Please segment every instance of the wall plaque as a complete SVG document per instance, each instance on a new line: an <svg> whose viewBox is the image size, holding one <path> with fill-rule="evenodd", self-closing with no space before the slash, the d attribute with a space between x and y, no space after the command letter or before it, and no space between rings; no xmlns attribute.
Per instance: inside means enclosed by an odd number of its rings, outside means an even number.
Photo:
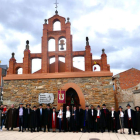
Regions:
<svg viewBox="0 0 140 140"><path fill-rule="evenodd" d="M47 104L51 103L51 105L54 101L54 94L52 93L40 93L39 96L38 100L40 104L45 103L43 104Z"/></svg>

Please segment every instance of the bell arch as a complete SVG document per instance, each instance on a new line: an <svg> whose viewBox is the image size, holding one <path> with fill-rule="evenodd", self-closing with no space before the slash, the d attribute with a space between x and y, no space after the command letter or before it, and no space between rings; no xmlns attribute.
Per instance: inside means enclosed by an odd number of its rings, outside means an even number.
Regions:
<svg viewBox="0 0 140 140"><path fill-rule="evenodd" d="M61 21L59 19L55 19L53 22L53 31L60 31L61 29Z"/></svg>

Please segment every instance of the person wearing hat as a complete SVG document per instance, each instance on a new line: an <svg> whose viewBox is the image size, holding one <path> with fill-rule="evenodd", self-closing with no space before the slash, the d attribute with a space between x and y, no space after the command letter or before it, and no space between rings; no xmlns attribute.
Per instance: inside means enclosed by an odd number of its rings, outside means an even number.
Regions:
<svg viewBox="0 0 140 140"><path fill-rule="evenodd" d="M17 108L18 112L19 124L19 133L22 129L22 132L24 132L24 124L25 112L25 108L23 107L23 103L20 103L19 106L18 110Z"/></svg>
<svg viewBox="0 0 140 140"><path fill-rule="evenodd" d="M105 104L102 105L103 108L101 110L102 114L104 114L105 120L105 126L102 127L104 127L103 131L104 130L105 133L105 128L107 128L108 130L108 132L110 132L109 125L109 110L107 109Z"/></svg>
<svg viewBox="0 0 140 140"><path fill-rule="evenodd" d="M140 136L140 107L138 106L136 106L135 108L136 112L135 110L136 122L136 130Z"/></svg>
<svg viewBox="0 0 140 140"><path fill-rule="evenodd" d="M17 126L17 110L12 103L10 110L9 108L7 112L6 121L5 128L7 128L8 132L10 127L12 131L14 127L15 129Z"/></svg>
<svg viewBox="0 0 140 140"><path fill-rule="evenodd" d="M40 104L39 103L39 108L37 110L38 124L37 131L39 131L37 132L42 131L42 125L44 127L44 131L45 131L44 118L45 112L44 114L44 109L41 107L44 105Z"/></svg>
<svg viewBox="0 0 140 140"><path fill-rule="evenodd" d="M96 131L95 122L97 114L97 111L95 110L93 105L91 105L90 114L91 112L91 131L94 132Z"/></svg>
<svg viewBox="0 0 140 140"><path fill-rule="evenodd" d="M123 109L120 105L119 107L119 111L117 113L117 130L120 129L120 134L125 134L124 129L124 114Z"/></svg>
<svg viewBox="0 0 140 140"><path fill-rule="evenodd" d="M97 107L96 120L95 119L96 123L96 130L98 134L100 131L103 133L103 131L105 124L105 117L103 112L101 112L99 104Z"/></svg>
<svg viewBox="0 0 140 140"><path fill-rule="evenodd" d="M27 128L28 132L30 127L30 123L31 111L30 104L26 104L25 115L25 122L24 120L25 127L25 132Z"/></svg>
<svg viewBox="0 0 140 140"><path fill-rule="evenodd" d="M134 136L135 134L135 125L136 127L135 120L135 113L133 109L132 111L130 104L127 104L126 108L127 107L127 109L125 111L124 119L125 121L125 127L128 128L129 133L127 134L131 134L131 129L132 129Z"/></svg>
<svg viewBox="0 0 140 140"><path fill-rule="evenodd" d="M78 126L78 131L82 131L83 127L82 123L83 119L83 108L82 110L80 103L78 108L77 111L78 115L77 113L78 121L78 122L77 126L78 124L77 128Z"/></svg>
<svg viewBox="0 0 140 140"><path fill-rule="evenodd" d="M52 122L52 109L50 108L50 104L47 104L47 108L45 108L45 114L44 121L45 127L44 131L46 131L46 124L47 126L48 132L50 132L50 130Z"/></svg>
<svg viewBox="0 0 140 140"><path fill-rule="evenodd" d="M53 107L52 114L52 126L51 124L53 132L56 132L57 120L57 116L56 109L57 108Z"/></svg>
<svg viewBox="0 0 140 140"><path fill-rule="evenodd" d="M31 110L30 124L31 126L31 133L35 132L36 127L37 127L38 122L37 111L37 107L35 106L33 106L33 110Z"/></svg>
<svg viewBox="0 0 140 140"><path fill-rule="evenodd" d="M90 133L91 117L91 114L89 108L89 106L86 106L86 108L83 113L83 132L89 132Z"/></svg>

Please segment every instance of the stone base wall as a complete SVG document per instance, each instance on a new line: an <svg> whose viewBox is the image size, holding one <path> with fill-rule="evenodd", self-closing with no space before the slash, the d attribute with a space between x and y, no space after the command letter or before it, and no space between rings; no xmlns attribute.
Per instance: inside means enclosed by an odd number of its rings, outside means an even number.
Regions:
<svg viewBox="0 0 140 140"><path fill-rule="evenodd" d="M17 107L19 103L22 102L25 104L27 103L31 103L31 106L37 105L38 106L39 105L38 100L39 93L53 93L54 95L54 103L50 106L54 106L56 107L58 106L57 101L57 96L58 90L64 86L68 83L75 83L81 90L83 95L77 95L80 96L84 96L85 101L85 105L95 105L93 106L101 105L104 103L106 104L108 108L113 107L111 106L115 107L115 103L114 96L112 81L112 77L111 76L109 77L95 77L73 78L53 79L44 79L36 80L38 79L30 80L10 80L4 81L4 87L3 91L4 91L3 95L4 103L8 105L15 104Z"/></svg>

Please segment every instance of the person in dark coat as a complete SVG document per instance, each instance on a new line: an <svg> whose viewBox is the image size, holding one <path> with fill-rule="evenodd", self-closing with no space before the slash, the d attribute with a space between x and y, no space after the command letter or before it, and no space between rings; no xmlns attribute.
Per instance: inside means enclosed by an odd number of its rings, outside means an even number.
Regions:
<svg viewBox="0 0 140 140"><path fill-rule="evenodd" d="M35 132L35 128L36 128L38 123L38 119L37 114L38 116L37 111L37 109L35 105L33 108L33 110L31 110L30 123L31 128L31 132Z"/></svg>
<svg viewBox="0 0 140 140"><path fill-rule="evenodd" d="M83 125L83 108L82 110L81 105L79 105L79 108L77 109L78 115L77 113L78 117L78 131L82 131L83 127L82 123Z"/></svg>
<svg viewBox="0 0 140 140"><path fill-rule="evenodd" d="M50 128L53 126L51 126L52 122L52 111L50 107L50 104L47 104L47 109L46 107L45 112L44 121L45 127L44 131L46 131L46 124L47 126L48 132L50 132Z"/></svg>
<svg viewBox="0 0 140 140"><path fill-rule="evenodd" d="M117 113L117 130L120 129L120 134L125 134L124 129L124 114L123 109L120 105L119 107L119 111Z"/></svg>
<svg viewBox="0 0 140 140"><path fill-rule="evenodd" d="M13 106L15 105L11 105L11 108L7 111L6 120L5 129L6 127L8 131L10 127L12 131L14 127L15 129L17 126L17 109Z"/></svg>
<svg viewBox="0 0 140 140"><path fill-rule="evenodd" d="M91 131L94 132L96 131L96 125L95 127L96 123L95 125L96 122L95 122L97 114L97 111L95 110L93 105L91 105L90 114L91 112Z"/></svg>
<svg viewBox="0 0 140 140"><path fill-rule="evenodd" d="M72 124L72 128L73 132L78 132L78 113L76 109L76 106L74 106L72 114L72 122L71 120Z"/></svg>
<svg viewBox="0 0 140 140"><path fill-rule="evenodd" d="M53 132L56 132L57 122L57 116L56 109L57 108L53 107L52 116L52 124L51 124Z"/></svg>
<svg viewBox="0 0 140 140"><path fill-rule="evenodd" d="M20 132L22 128L22 132L24 132L24 124L25 112L25 108L23 107L23 103L20 103L19 106L18 110L17 108L18 117L19 123L18 121L19 125L19 132Z"/></svg>
<svg viewBox="0 0 140 140"><path fill-rule="evenodd" d="M101 130L102 134L104 130L103 131L105 124L105 117L103 112L101 112L99 104L97 107L96 120L95 119L96 123L96 130L98 134Z"/></svg>
<svg viewBox="0 0 140 140"><path fill-rule="evenodd" d="M89 106L86 106L86 108L83 112L83 132L90 132L91 118L91 113L89 109Z"/></svg>
<svg viewBox="0 0 140 140"><path fill-rule="evenodd" d="M27 128L29 132L30 124L30 122L31 118L30 120L31 115L31 111L30 104L28 104L26 105L25 114L25 119L24 123L25 127L25 132Z"/></svg>
<svg viewBox="0 0 140 140"><path fill-rule="evenodd" d="M140 107L138 106L135 107L136 112L135 110L136 122L136 130L138 133L139 136L140 134Z"/></svg>
<svg viewBox="0 0 140 140"><path fill-rule="evenodd" d="M102 114L104 114L105 120L104 133L106 128L107 128L108 132L110 132L109 127L109 110L107 109L105 104L104 104L102 105L103 109L101 110Z"/></svg>
<svg viewBox="0 0 140 140"><path fill-rule="evenodd" d="M114 107L111 108L110 117L110 129L112 132L116 132L117 134L117 113L118 112L114 111Z"/></svg>
<svg viewBox="0 0 140 140"><path fill-rule="evenodd" d="M37 113L38 125L37 129L38 133L40 131L42 131L42 125L44 127L45 126L44 121L44 117L45 113L43 107L42 109L42 104L40 104L38 110L37 108ZM45 132L45 127L44 130Z"/></svg>
<svg viewBox="0 0 140 140"><path fill-rule="evenodd" d="M127 107L127 110L125 110L124 121L125 119L125 127L128 128L129 133L127 134L131 134L131 128L133 131L134 136L135 134L135 125L136 127L135 120L135 113L133 109L132 111L130 104L129 104L125 107Z"/></svg>

